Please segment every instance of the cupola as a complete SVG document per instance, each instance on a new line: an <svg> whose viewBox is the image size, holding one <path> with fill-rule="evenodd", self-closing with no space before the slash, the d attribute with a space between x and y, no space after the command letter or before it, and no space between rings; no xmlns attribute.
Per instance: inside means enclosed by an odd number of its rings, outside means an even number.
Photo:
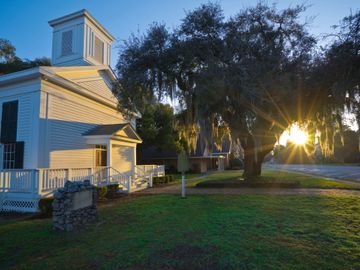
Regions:
<svg viewBox="0 0 360 270"><path fill-rule="evenodd" d="M53 28L52 51L52 65L57 66L76 66L99 65L110 65L111 55L111 45L115 39L86 9L49 21L49 25Z"/></svg>

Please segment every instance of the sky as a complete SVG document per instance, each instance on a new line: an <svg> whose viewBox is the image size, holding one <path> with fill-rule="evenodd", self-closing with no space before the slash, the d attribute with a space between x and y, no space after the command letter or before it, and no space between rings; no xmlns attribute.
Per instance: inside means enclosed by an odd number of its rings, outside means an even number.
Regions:
<svg viewBox="0 0 360 270"><path fill-rule="evenodd" d="M156 22L164 23L170 28L175 28L187 12L209 1L205 0L86 0L0 0L0 38L8 39L16 48L17 57L31 59L44 56L51 57L52 28L47 24L49 20L83 9L87 9L116 39L112 49L112 67L116 64L118 56L118 47L133 33L145 31L151 23ZM303 3L310 5L302 17L302 21L314 17L310 30L315 36L319 37L323 34L331 31L330 26L336 24L345 16L349 15L351 10L355 11L360 9L360 0L310 0L304 1L284 0L267 1L267 3L276 2L279 8L285 8ZM218 0L224 11L225 16L229 17L237 13L240 9L255 5L258 1L240 0Z"/></svg>

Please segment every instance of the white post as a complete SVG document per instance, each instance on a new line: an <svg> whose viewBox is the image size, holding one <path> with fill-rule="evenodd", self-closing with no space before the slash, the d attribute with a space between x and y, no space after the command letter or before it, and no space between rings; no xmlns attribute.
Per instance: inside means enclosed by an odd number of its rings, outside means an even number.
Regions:
<svg viewBox="0 0 360 270"><path fill-rule="evenodd" d="M107 178L106 177L107 180L107 185L111 184L110 183L111 171L111 167L108 167L106 170L107 176L106 174Z"/></svg>
<svg viewBox="0 0 360 270"><path fill-rule="evenodd" d="M2 191L0 192L5 192L5 178L6 174L2 169L0 172L0 182L1 186L0 187Z"/></svg>
<svg viewBox="0 0 360 270"><path fill-rule="evenodd" d="M92 185L94 185L94 178L93 180L94 176L94 169L92 168L90 168L89 173L90 171L89 180Z"/></svg>
<svg viewBox="0 0 360 270"><path fill-rule="evenodd" d="M182 193L181 194L182 198L185 198L186 197L185 192L185 176L186 175L182 174Z"/></svg>
<svg viewBox="0 0 360 270"><path fill-rule="evenodd" d="M72 170L73 169L69 168L67 170L67 179L65 180L72 181Z"/></svg>
<svg viewBox="0 0 360 270"><path fill-rule="evenodd" d="M128 190L128 193L131 193L131 176L128 177L128 181L127 185L128 183L128 188L127 186Z"/></svg>
<svg viewBox="0 0 360 270"><path fill-rule="evenodd" d="M152 188L153 186L153 172L150 173L150 178L149 187Z"/></svg>
<svg viewBox="0 0 360 270"><path fill-rule="evenodd" d="M36 194L41 195L42 191L43 183L43 170L33 170L32 173L32 178L34 193L38 193Z"/></svg>

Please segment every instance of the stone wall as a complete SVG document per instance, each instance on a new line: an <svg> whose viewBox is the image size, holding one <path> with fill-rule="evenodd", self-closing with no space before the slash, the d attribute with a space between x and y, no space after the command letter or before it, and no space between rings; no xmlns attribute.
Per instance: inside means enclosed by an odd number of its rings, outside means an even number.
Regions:
<svg viewBox="0 0 360 270"><path fill-rule="evenodd" d="M64 188L59 189L54 193L53 210L53 223L54 229L59 230L71 231L79 228L86 224L97 220L96 195L96 188L90 184L89 179L84 181L66 181Z"/></svg>

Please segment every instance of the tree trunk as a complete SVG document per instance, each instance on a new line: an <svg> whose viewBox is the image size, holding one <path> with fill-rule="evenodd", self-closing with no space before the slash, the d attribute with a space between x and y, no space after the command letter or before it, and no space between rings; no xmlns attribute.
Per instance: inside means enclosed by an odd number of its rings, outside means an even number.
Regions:
<svg viewBox="0 0 360 270"><path fill-rule="evenodd" d="M262 158L260 161L259 151L255 138L252 134L249 134L246 139L246 141L243 145L244 151L244 171L243 176L245 180L249 180L257 176L261 176L261 170Z"/></svg>
<svg viewBox="0 0 360 270"><path fill-rule="evenodd" d="M265 157L272 149L276 139L264 139L264 136L256 136L249 134L246 139L242 144L244 151L244 171L243 176L245 180L250 180L255 178L261 175L262 168L262 164ZM266 143L266 145L263 144Z"/></svg>

